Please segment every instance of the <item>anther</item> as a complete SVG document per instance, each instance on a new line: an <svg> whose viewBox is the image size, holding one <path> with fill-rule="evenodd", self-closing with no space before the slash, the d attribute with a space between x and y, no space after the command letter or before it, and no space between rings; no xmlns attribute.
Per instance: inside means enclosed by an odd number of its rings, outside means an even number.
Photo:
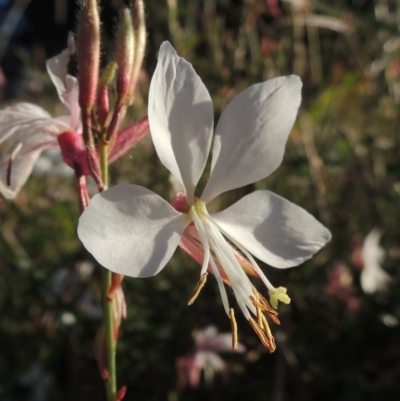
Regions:
<svg viewBox="0 0 400 401"><path fill-rule="evenodd" d="M270 333L265 333L262 329L262 328L258 326L257 322L252 318L248 320L253 329L256 333L260 339L262 343L271 353L275 351L276 348L274 339Z"/></svg>
<svg viewBox="0 0 400 401"><path fill-rule="evenodd" d="M188 301L187 305L189 306L193 304L197 298L200 292L204 286L207 280L207 276L208 274L209 273L205 272L200 279L193 292L191 296Z"/></svg>
<svg viewBox="0 0 400 401"><path fill-rule="evenodd" d="M232 337L232 349L236 350L238 347L238 340L237 323L234 315L234 311L233 308L230 308L229 312L229 316L231 321Z"/></svg>

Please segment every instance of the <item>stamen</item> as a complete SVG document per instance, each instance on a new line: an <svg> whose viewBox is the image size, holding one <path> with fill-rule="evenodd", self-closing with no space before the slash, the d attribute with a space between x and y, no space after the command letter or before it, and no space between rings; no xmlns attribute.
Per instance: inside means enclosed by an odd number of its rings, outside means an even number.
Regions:
<svg viewBox="0 0 400 401"><path fill-rule="evenodd" d="M213 249L226 274L228 277L240 308L247 319L250 317L248 309L255 314L256 310L249 300L249 293L251 290L251 284L247 276L232 252L226 241L215 225L205 225L207 232L212 239Z"/></svg>
<svg viewBox="0 0 400 401"><path fill-rule="evenodd" d="M271 344L272 344L274 349L276 348L275 343L275 341L270 329L269 325L264 315L260 315L262 316L262 323L261 327L262 327L264 332L266 335L266 337L270 339Z"/></svg>
<svg viewBox="0 0 400 401"><path fill-rule="evenodd" d="M263 272L254 259L250 253L239 243L233 238L224 230L212 219L210 217L206 216L207 220L208 220L227 238L244 254L252 265L254 269L264 283L267 287L268 289L272 289L274 288Z"/></svg>
<svg viewBox="0 0 400 401"><path fill-rule="evenodd" d="M204 249L204 254L203 263L201 271L201 275L203 275L207 270L209 264L210 256L210 249L208 239L205 228L204 227L199 217L196 212L195 207L192 206L189 211L189 213L194 223L196 228L199 235L199 237Z"/></svg>
<svg viewBox="0 0 400 401"><path fill-rule="evenodd" d="M231 320L232 338L232 349L236 350L238 347L238 340L237 323L234 315L234 311L232 307L229 311L229 315Z"/></svg>
<svg viewBox="0 0 400 401"><path fill-rule="evenodd" d="M278 325L280 324L277 311L272 308L262 296L263 295L259 294L253 287L253 291L256 295L258 299L258 300L253 296L249 297L251 301L256 308L258 314L258 310L259 310L268 314L268 315L274 323ZM261 327L261 325L259 319L258 318L258 322Z"/></svg>
<svg viewBox="0 0 400 401"><path fill-rule="evenodd" d="M257 322L259 326L262 326L262 308L260 303L259 302L259 294L255 289L253 286L253 292L255 296L255 297L250 296L250 299L255 307L256 307Z"/></svg>
<svg viewBox="0 0 400 401"><path fill-rule="evenodd" d="M216 264L212 257L210 259L210 264L211 266L219 288L224 308L226 313L229 315L229 303L225 287L221 277L220 273Z"/></svg>
<svg viewBox="0 0 400 401"><path fill-rule="evenodd" d="M275 342L270 332L265 332L257 323L253 318L248 319L249 323L260 339L262 343L271 353L275 351L276 347Z"/></svg>
<svg viewBox="0 0 400 401"><path fill-rule="evenodd" d="M201 277L192 294L188 301L187 305L192 305L195 301L200 293L202 288L203 288L207 280L207 276L208 274L206 271Z"/></svg>

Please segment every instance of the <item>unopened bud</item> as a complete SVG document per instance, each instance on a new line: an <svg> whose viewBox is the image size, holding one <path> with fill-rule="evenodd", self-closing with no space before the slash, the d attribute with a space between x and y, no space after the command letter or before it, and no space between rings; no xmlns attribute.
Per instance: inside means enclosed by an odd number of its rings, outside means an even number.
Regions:
<svg viewBox="0 0 400 401"><path fill-rule="evenodd" d="M60 147L61 152L64 162L70 167L74 169L79 165L80 170L83 175L89 175L90 173L87 161L86 153L84 149L82 140L82 136L75 131L67 131L57 136L57 140Z"/></svg>
<svg viewBox="0 0 400 401"><path fill-rule="evenodd" d="M124 278L124 275L119 274L115 273L112 273L111 283L110 287L108 291L107 298L110 301L112 301L113 297L115 292L122 282Z"/></svg>
<svg viewBox="0 0 400 401"><path fill-rule="evenodd" d="M115 342L117 342L119 331L121 324L122 319L126 318L127 309L125 300L124 293L121 286L118 286L115 292L115 296L113 297L112 304L113 321L114 333L114 338Z"/></svg>
<svg viewBox="0 0 400 401"><path fill-rule="evenodd" d="M131 94L133 95L137 82L140 70L143 60L145 51L146 43L146 30L144 9L143 0L133 0L132 5L132 14L133 24L135 39L135 51L133 68L132 72L131 87Z"/></svg>
<svg viewBox="0 0 400 401"><path fill-rule="evenodd" d="M101 77L101 81L100 85L103 86L110 86L112 83L115 77L117 69L117 63L113 62L110 62L103 71Z"/></svg>
<svg viewBox="0 0 400 401"><path fill-rule="evenodd" d="M134 48L135 44L131 13L128 8L122 9L117 37L117 65L118 63L117 82L116 86L120 104L119 107L122 105L130 88L130 84L134 59Z"/></svg>
<svg viewBox="0 0 400 401"><path fill-rule="evenodd" d="M82 109L90 111L94 106L96 99L100 59L100 24L98 8L96 0L83 0L80 14L78 32L78 41L77 45L78 51L79 79L79 104Z"/></svg>
<svg viewBox="0 0 400 401"><path fill-rule="evenodd" d="M122 401L126 394L127 389L126 386L123 386L118 392L116 397L116 401Z"/></svg>
<svg viewBox="0 0 400 401"><path fill-rule="evenodd" d="M100 125L103 127L108 123L106 123L110 109L109 102L109 87L112 83L115 77L117 66L115 62L111 62L113 63L108 64L104 70L101 77L100 81L98 97L98 106L97 108Z"/></svg>

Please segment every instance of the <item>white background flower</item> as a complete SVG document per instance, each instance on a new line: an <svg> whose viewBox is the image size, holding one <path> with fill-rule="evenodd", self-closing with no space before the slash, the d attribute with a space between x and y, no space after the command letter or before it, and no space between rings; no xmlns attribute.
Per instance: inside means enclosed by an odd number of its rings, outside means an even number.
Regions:
<svg viewBox="0 0 400 401"><path fill-rule="evenodd" d="M205 253L201 276L205 273L210 263L217 278L226 312L229 313L227 296L214 259L218 259L228 278L240 307L247 319L258 311L250 299L254 294L252 285L224 239L225 236L244 253L269 289L274 290L250 254L274 267L283 268L295 266L309 258L330 240L330 232L303 209L268 191L257 191L245 197L224 211L210 215L207 211L206 204L222 193L261 180L273 172L281 163L288 136L296 117L301 98L301 80L296 76L282 77L251 86L233 99L222 114L215 130L210 177L199 201L195 197L195 189L205 167L212 142L213 120L213 108L209 93L189 62L179 57L167 41L160 48L158 64L151 83L149 98L149 120L153 142L161 161L182 185L185 191L189 213L180 213L167 202L148 189L133 185L120 185L94 197L80 219L78 234L84 245L102 265L114 272L135 277L146 277L156 275L170 259L189 224L194 223Z"/></svg>
<svg viewBox="0 0 400 401"><path fill-rule="evenodd" d="M363 271L362 269L360 280L363 291L368 294L372 294L378 290L386 287L391 280L390 276L382 269L381 265L385 256L385 252L379 244L382 233L377 229L373 229L367 236L364 241L361 255L363 263Z"/></svg>
<svg viewBox="0 0 400 401"><path fill-rule="evenodd" d="M74 49L73 37L70 36L68 48L58 55L48 60L46 66L49 75L57 90L60 100L69 109L69 115L53 118L47 111L36 105L28 103L20 103L0 111L0 145L2 145L2 151L0 159L0 193L7 198L14 198L25 183L42 151L52 147L58 147L57 137L60 133L68 131L81 131L80 110L78 103L78 95L79 91L77 79L67 73L68 64Z"/></svg>
<svg viewBox="0 0 400 401"><path fill-rule="evenodd" d="M179 380L178 387L183 388L189 385L196 388L200 383L201 379L201 374L203 371L205 384L211 386L217 373L222 373L226 378L228 374L228 366L218 354L233 351L231 346L232 342L232 333L218 333L216 326L209 326L201 330L196 331L193 336L195 343L194 349L183 357L179 358L177 362ZM236 352L245 352L245 347L239 343Z"/></svg>

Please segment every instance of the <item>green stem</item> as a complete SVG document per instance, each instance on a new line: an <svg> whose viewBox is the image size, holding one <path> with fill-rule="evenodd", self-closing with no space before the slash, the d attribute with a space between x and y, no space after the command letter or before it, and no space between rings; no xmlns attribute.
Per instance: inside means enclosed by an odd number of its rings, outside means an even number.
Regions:
<svg viewBox="0 0 400 401"><path fill-rule="evenodd" d="M115 401L117 393L116 368L116 342L114 338L114 328L113 319L112 300L107 299L112 280L112 273L108 270L104 268L102 271L102 291L104 315L106 352L107 362L107 368L109 376L106 381L107 399L109 401ZM106 190L108 187L108 150L109 144L103 137L100 144L100 160L102 180Z"/></svg>

